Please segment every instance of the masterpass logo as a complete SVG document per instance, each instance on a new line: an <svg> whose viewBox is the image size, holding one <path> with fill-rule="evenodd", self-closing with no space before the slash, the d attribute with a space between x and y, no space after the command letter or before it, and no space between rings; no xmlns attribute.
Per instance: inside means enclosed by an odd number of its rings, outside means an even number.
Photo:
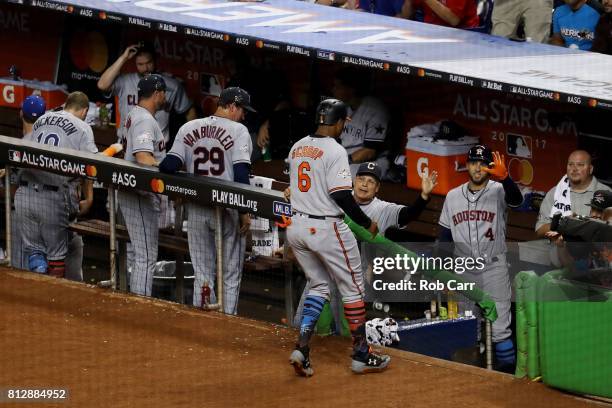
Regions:
<svg viewBox="0 0 612 408"><path fill-rule="evenodd" d="M96 177L97 175L97 169L95 166L91 165L87 165L85 168L86 175L90 177Z"/></svg>
<svg viewBox="0 0 612 408"><path fill-rule="evenodd" d="M153 192L158 193L163 193L165 189L165 185L163 181L160 179L155 178L151 180L150 185Z"/></svg>

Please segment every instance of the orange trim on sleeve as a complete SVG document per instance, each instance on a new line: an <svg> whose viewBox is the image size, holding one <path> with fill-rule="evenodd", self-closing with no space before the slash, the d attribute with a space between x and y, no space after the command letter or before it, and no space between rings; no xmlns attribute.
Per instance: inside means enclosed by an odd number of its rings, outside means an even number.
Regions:
<svg viewBox="0 0 612 408"><path fill-rule="evenodd" d="M339 187L336 187L327 191L330 193L332 193L336 191L345 190L352 190L352 186L343 186Z"/></svg>

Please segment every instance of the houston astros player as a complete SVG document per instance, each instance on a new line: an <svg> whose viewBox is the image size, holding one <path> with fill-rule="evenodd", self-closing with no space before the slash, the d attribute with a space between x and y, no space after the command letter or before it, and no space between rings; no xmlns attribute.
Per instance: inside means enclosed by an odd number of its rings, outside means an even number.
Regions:
<svg viewBox="0 0 612 408"><path fill-rule="evenodd" d="M87 211L92 201L80 201L78 190L81 181L78 177L62 176L39 170L24 169L20 172L18 189L15 196L16 220L21 227L23 248L28 257L28 270L46 273L59 278L65 276L65 260L72 235L68 228L69 221L79 214ZM35 122L29 135L24 136L24 140L28 140L52 146L97 153L92 128L84 122L89 106L89 100L83 92L72 92L67 98L63 110L46 113ZM85 183L91 188L91 181Z"/></svg>
<svg viewBox="0 0 612 408"><path fill-rule="evenodd" d="M117 122L122 125L131 109L138 105L138 83L145 76L156 72L156 55L152 45L147 43L141 43L128 46L115 62L103 72L97 84L99 89L105 92L110 91L118 97L119 118ZM185 114L187 120L192 120L196 118L196 112L181 83L174 78L166 75L162 75L166 85L166 101L161 109L157 111L154 115L163 133L166 145L170 140L169 127L170 112L174 110L177 114ZM121 70L127 61L134 58L137 72L120 75Z"/></svg>
<svg viewBox="0 0 612 408"><path fill-rule="evenodd" d="M126 224L134 253L134 263L130 277L130 288L131 292L141 295L151 296L153 281L153 272L158 253L159 217L161 197L152 192L119 190L118 195L118 203ZM153 74L143 77L138 84L138 105L133 108L126 117L123 131L126 136L125 145L125 159L142 165L156 166L165 157L165 141L160 127L154 116L155 112L164 107L166 86L164 79L160 75Z"/></svg>
<svg viewBox="0 0 612 408"><path fill-rule="evenodd" d="M240 87L231 87L222 91L215 114L206 118L191 121L182 126L176 136L174 145L160 166L161 172L174 173L185 165L187 172L198 175L212 177L249 184L250 160L252 149L252 142L247 127L238 122L244 120L246 111L255 112L250 105L250 95ZM190 254L195 272L193 306L202 306L202 287L206 284L211 288L211 302L215 303L214 289L216 260L215 229L215 208L189 203L187 207L188 217L187 229ZM232 209L223 209L223 230L223 306L225 314L237 314L238 301L245 247L245 233L249 230L250 218L248 213L240 213Z"/></svg>
<svg viewBox="0 0 612 408"><path fill-rule="evenodd" d="M293 212L292 223L287 229L287 241L310 282L311 288L305 301L296 348L290 356L290 362L298 375L309 377L313 374L309 354L309 342L325 302L330 298L328 279L335 280L343 300L345 313L353 340L353 348L351 370L356 373L378 372L384 370L390 362L390 356L376 354L370 351L365 336L366 311L363 298L364 288L360 257L355 237L343 220L344 212L374 235L378 232L376 223L363 213L351 194L352 182L346 150L336 140L341 134L348 115L348 106L338 99L328 99L321 102L317 108L315 122L318 127L314 135L304 137L290 148L289 157L291 200Z"/></svg>
<svg viewBox="0 0 612 408"><path fill-rule="evenodd" d="M486 266L483 270L473 270L465 272L466 278L474 282L489 295L496 303L498 318L492 325L492 339L495 344L497 368L501 370L506 370L513 366L515 361L515 354L513 342L511 338L511 287L506 256L506 233L507 207L517 207L524 201L521 192L508 175L503 156L483 145L476 145L468 151L467 164L470 180L452 190L447 194L439 220L441 242L455 242L455 256L475 258L480 257L484 258ZM490 179L491 175L500 180L499 182Z"/></svg>

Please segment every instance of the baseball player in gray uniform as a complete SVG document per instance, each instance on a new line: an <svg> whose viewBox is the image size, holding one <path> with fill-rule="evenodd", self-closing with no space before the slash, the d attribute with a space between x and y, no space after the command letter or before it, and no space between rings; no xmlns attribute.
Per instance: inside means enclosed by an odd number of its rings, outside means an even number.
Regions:
<svg viewBox="0 0 612 408"><path fill-rule="evenodd" d="M348 106L338 99L326 99L317 108L315 124L319 127L314 135L304 137L290 148L289 157L291 200L293 212L292 223L287 229L287 241L310 282L311 288L305 301L296 348L290 356L290 362L298 375L309 377L313 374L309 356L309 343L317 321L325 303L330 298L328 280L334 279L343 298L345 313L353 340L353 348L351 368L354 373L378 372L385 369L391 360L389 356L376 354L370 351L365 336L366 311L363 298L364 287L360 256L356 239L343 220L344 212L374 235L378 232L377 224L364 214L351 195L352 182L346 150L337 142L348 116Z"/></svg>
<svg viewBox="0 0 612 408"><path fill-rule="evenodd" d="M386 175L389 165L388 160L383 152L386 150L384 144L387 134L390 117L387 109L379 99L367 95L369 73L351 68L341 69L337 74L334 82L333 93L334 97L346 102L349 106L349 115L352 119L346 122L340 140L347 151L352 175L355 175L359 167L359 163L375 160L380 167L382 176Z"/></svg>
<svg viewBox="0 0 612 408"><path fill-rule="evenodd" d="M119 207L124 218L134 252L134 262L130 279L130 291L140 295L151 296L153 281L153 270L157 260L159 228L160 196L152 192L136 191L118 191L118 198ZM156 166L165 157L165 141L159 125L153 114L164 106L166 85L164 80L160 75L152 74L144 77L138 82L138 105L132 109L125 119L123 132L126 136L125 151L125 159L142 165Z"/></svg>
<svg viewBox="0 0 612 408"><path fill-rule="evenodd" d="M78 187L82 181L78 178L58 175L39 170L23 169L19 176L19 187L15 194L16 221L22 229L22 243L28 258L28 269L37 272L48 273L53 276L61 277L65 276L65 260L72 235L68 228L69 222L79 214L87 211L92 202L81 201ZM52 146L96 153L97 151L91 127L84 122L89 106L89 101L86 95L81 92L73 92L67 98L63 110L50 112L40 117L32 127L32 132L23 139ZM91 181L85 183L91 187Z"/></svg>
<svg viewBox="0 0 612 408"><path fill-rule="evenodd" d="M454 251L456 256L472 258L484 257L485 267L481 270L476 269L465 272L466 278L490 295L496 303L498 318L492 325L492 339L495 344L497 369L507 370L515 364L515 354L510 326L511 322L511 287L506 256L506 235L507 207L519 207L524 199L519 189L509 176L504 161L504 157L482 145L476 145L468 151L467 164L470 180L452 190L447 194L439 220L440 230L440 242L455 242ZM500 182L491 180L491 176L498 178Z"/></svg>
<svg viewBox="0 0 612 408"><path fill-rule="evenodd" d="M403 228L411 221L417 218L424 209L429 201L431 192L437 183L437 172L433 171L427 176L422 178L422 192L411 206L401 205L382 200L376 196L380 188L382 176L380 166L374 162L367 162L359 165L354 182L353 193L355 200L365 214L377 223L380 233L384 235L390 227ZM342 333L341 318L342 314L339 302L338 290L333 281L329 281L331 295L330 300L331 309L334 319L336 333ZM371 270L365 262L374 258L370 246L363 246L361 256L364 270L368 270L365 276L368 281ZM301 315L304 302L310 288L309 282L304 289L296 315L296 321ZM285 191L285 196L290 197L290 191Z"/></svg>
<svg viewBox="0 0 612 408"><path fill-rule="evenodd" d="M249 184L250 161L252 150L252 142L247 127L238 122L244 120L246 111L255 112L250 105L250 95L240 87L231 87L222 91L215 114L206 118L191 121L182 126L177 134L174 145L160 166L162 172L173 173L185 166L188 173L242 183ZM238 302L245 248L245 237L250 225L250 215L231 209L223 209L223 260L216 260L215 229L215 207L202 206L189 202L187 206L188 220L187 225L190 254L195 273L193 301L194 306L203 306L202 289L204 285L208 285L211 291L211 302L216 303L214 288L216 262L222 261L223 271L223 309L226 314L237 314Z"/></svg>
<svg viewBox="0 0 612 408"><path fill-rule="evenodd" d="M43 98L37 95L30 95L23 100L20 114L22 121L22 137L28 140L32 140L31 134L33 126L37 119L46 113L46 104ZM23 248L21 233L21 229L18 223L14 221L11 224L11 233L12 239L11 244L11 266L20 269L27 269L27 257ZM11 179L10 181L12 185L18 185L19 168L11 168ZM14 204L11 216L16 220L15 210L14 211Z"/></svg>
<svg viewBox="0 0 612 408"><path fill-rule="evenodd" d="M98 82L98 88L105 92L110 91L117 96L120 119L116 120L122 125L131 109L138 105L138 83L145 76L156 72L155 52L151 44L141 43L128 46L123 53L101 76ZM167 144L170 138L169 129L170 112L174 110L177 114L185 114L187 120L192 120L196 118L196 112L181 83L173 77L162 75L166 85L166 102L154 115L159 124ZM121 70L127 61L134 58L137 72L120 75ZM120 135L120 139L126 137Z"/></svg>

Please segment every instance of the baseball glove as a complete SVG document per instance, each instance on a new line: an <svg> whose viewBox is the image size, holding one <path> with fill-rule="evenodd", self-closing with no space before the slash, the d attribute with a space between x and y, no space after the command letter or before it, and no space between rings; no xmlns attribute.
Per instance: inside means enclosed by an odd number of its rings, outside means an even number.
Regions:
<svg viewBox="0 0 612 408"><path fill-rule="evenodd" d="M366 322L366 338L369 345L384 346L388 346L395 342L399 342L399 335L397 334L398 326L397 322L391 318L380 319L379 317Z"/></svg>
<svg viewBox="0 0 612 408"><path fill-rule="evenodd" d="M504 180L508 176L508 172L506 166L504 162L505 158L503 155L500 156L499 152L495 151L493 154L493 162L489 164L489 168L483 166L482 170L488 173L492 176L500 180Z"/></svg>

